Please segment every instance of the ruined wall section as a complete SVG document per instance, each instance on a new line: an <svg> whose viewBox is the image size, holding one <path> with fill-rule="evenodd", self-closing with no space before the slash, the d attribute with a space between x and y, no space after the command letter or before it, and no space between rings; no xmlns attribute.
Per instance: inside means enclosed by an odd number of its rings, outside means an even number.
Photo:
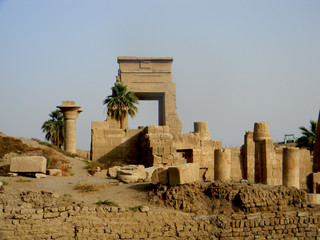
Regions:
<svg viewBox="0 0 320 240"><path fill-rule="evenodd" d="M310 155L310 151L306 149L300 149L299 154L300 154L299 158L300 162L300 167L299 171L300 179L300 189L305 190L311 189L312 188L311 177L313 170L313 162Z"/></svg>
<svg viewBox="0 0 320 240"><path fill-rule="evenodd" d="M283 150L287 147L283 145L274 146L273 142L270 136L268 123L264 122L255 123L255 132L246 131L244 138L244 144L242 148L244 178L252 181L266 183L272 185L283 185L283 167L284 161ZM308 190L310 183L310 176L312 172L312 161L310 158L310 151L303 149L299 149L299 174L296 176L299 180L300 189Z"/></svg>
<svg viewBox="0 0 320 240"><path fill-rule="evenodd" d="M252 182L254 182L255 178L255 144L253 140L253 132L249 131L247 131L244 137L244 144L242 148L243 160L244 160L243 165L244 174L244 178Z"/></svg>
<svg viewBox="0 0 320 240"><path fill-rule="evenodd" d="M91 132L92 130L91 139L91 160L98 160L102 163L115 162L122 162L134 164L138 163L141 154L139 141L140 143L141 133L143 129L119 129L109 128L109 123L104 121L105 122L92 122Z"/></svg>
<svg viewBox="0 0 320 240"><path fill-rule="evenodd" d="M275 147L274 148L274 156L272 164L272 179L273 177L272 185L283 185L283 148L284 150L285 146L277 146Z"/></svg>
<svg viewBox="0 0 320 240"><path fill-rule="evenodd" d="M177 151L182 153L187 156L187 163L199 163L200 168L200 172L201 178L210 181L214 181L214 153L215 149L222 149L222 141L215 141L210 138L210 134L208 128L208 122L194 122L194 131L187 134L183 134L179 136L180 137L173 142L174 147L176 147Z"/></svg>
<svg viewBox="0 0 320 240"><path fill-rule="evenodd" d="M231 151L231 173L230 178L233 180L240 180L245 178L244 175L244 160L243 155L240 148L232 147L234 148L229 148Z"/></svg>
<svg viewBox="0 0 320 240"><path fill-rule="evenodd" d="M155 209L145 212L134 212L129 209L116 207L88 205L67 202L60 199L55 199L43 202L41 194L30 192L23 197L25 201L19 204L9 203L1 198L0 205L0 239L125 239L231 239L253 239L258 237L262 239L270 238L275 239L296 239L301 238L316 239L320 234L320 212L304 209L289 211L262 212L243 214L224 214L205 216L198 216L177 211L163 211ZM39 204L38 199L44 204Z"/></svg>
<svg viewBox="0 0 320 240"><path fill-rule="evenodd" d="M183 164L188 161L184 158L183 158L181 154L177 153L176 149L173 145L173 137L171 133L169 133L169 126L147 126L144 130L141 136L141 143L140 147L142 150L141 160L141 164L142 164L148 167L153 166L171 166Z"/></svg>

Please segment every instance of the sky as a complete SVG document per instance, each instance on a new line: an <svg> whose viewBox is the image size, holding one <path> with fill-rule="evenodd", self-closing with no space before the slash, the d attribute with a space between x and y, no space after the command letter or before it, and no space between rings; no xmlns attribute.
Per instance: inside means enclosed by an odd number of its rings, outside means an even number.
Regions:
<svg viewBox="0 0 320 240"><path fill-rule="evenodd" d="M66 0L62 1L44 0L0 0L0 131L10 136L45 139L40 126L49 118L49 114L64 100L72 100L82 107L83 112L79 115L76 125L77 148L89 151L91 138L91 121L105 121L106 111L102 101L110 94L118 72L117 56L155 57L173 57L172 70L173 80L176 85L177 112L183 127L183 133L193 132L193 122L208 121L211 139L222 141L224 147L239 147L243 144L245 131L253 131L254 123L260 121L269 121L271 136L275 142L283 141L285 133L301 136L299 126L309 127L309 121L318 119L320 104L320 1L274 0L241 0L209 1L167 0L156 1L148 0ZM129 120L129 128L144 125L158 125L157 101L140 101L138 117Z"/></svg>

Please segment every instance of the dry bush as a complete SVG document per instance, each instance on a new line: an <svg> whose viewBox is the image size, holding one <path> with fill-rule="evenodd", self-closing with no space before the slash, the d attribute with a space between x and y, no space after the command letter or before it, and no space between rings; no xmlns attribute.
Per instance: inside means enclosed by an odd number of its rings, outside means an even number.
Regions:
<svg viewBox="0 0 320 240"><path fill-rule="evenodd" d="M0 158L1 158L6 154L11 152L15 152L20 154L23 153L33 150L34 149L30 147L27 145L23 144L21 140L10 137L1 137L0 135Z"/></svg>
<svg viewBox="0 0 320 240"><path fill-rule="evenodd" d="M100 188L96 185L92 184L77 184L75 188L75 189L80 191L83 192L87 192L98 191L99 189Z"/></svg>

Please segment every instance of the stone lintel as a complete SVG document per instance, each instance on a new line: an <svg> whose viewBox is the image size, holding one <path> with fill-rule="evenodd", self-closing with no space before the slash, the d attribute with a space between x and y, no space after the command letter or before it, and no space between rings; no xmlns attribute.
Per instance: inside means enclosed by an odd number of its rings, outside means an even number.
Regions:
<svg viewBox="0 0 320 240"><path fill-rule="evenodd" d="M125 61L165 61L169 62L171 61L172 63L173 59L172 57L143 57L127 56L119 56L118 59L118 63Z"/></svg>

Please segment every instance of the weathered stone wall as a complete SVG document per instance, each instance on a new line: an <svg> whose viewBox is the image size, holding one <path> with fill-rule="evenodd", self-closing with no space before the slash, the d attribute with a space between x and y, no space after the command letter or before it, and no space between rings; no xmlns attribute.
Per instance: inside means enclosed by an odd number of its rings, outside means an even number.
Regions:
<svg viewBox="0 0 320 240"><path fill-rule="evenodd" d="M274 157L272 163L272 174L273 182L272 180L273 185L282 185L283 183L283 149L286 147L284 146L276 146L274 149Z"/></svg>
<svg viewBox="0 0 320 240"><path fill-rule="evenodd" d="M244 137L244 144L242 148L242 152L244 156L243 155L244 161L243 163L244 167L244 178L250 181L254 182L255 174L254 169L255 171L254 165L255 167L255 144L253 140L253 132L247 131Z"/></svg>
<svg viewBox="0 0 320 240"><path fill-rule="evenodd" d="M245 143L242 148L243 159L243 174L244 178L253 181L255 175L255 181L260 180L257 182L264 182L273 185L283 185L283 149L287 147L282 145L274 147L271 139L265 139L258 142L254 143L253 138L253 133L248 131L245 135ZM296 177L300 179L299 180L300 189L310 190L310 176L312 172L312 166L313 164L310 155L310 151L303 149L299 149L299 160L300 164L299 171L299 176ZM237 158L234 155L233 159ZM234 172L237 172L236 167Z"/></svg>
<svg viewBox="0 0 320 240"><path fill-rule="evenodd" d="M134 212L129 209L114 207L88 206L72 203L67 203L58 199L43 202L41 205L36 199L44 197L38 194L28 193L23 203L19 206L1 199L0 208L0 239L107 239L231 239L264 239L268 238L277 239L283 238L287 239L300 238L316 239L320 234L320 212L303 210L299 211L262 213L216 215L206 216L197 216L177 211L156 211L151 210L147 212Z"/></svg>
<svg viewBox="0 0 320 240"><path fill-rule="evenodd" d="M91 160L98 160L101 162L115 161L131 163L134 164L138 162L140 155L140 150L139 145L142 129L111 129L108 122L92 122L91 147Z"/></svg>
<svg viewBox="0 0 320 240"><path fill-rule="evenodd" d="M300 173L299 171L300 179L300 189L306 190L310 189L311 191L312 187L311 180L310 178L313 170L313 163L310 155L310 151L306 149L300 149Z"/></svg>
<svg viewBox="0 0 320 240"><path fill-rule="evenodd" d="M222 149L222 141L216 141L209 139L202 139L200 134L196 132L191 132L191 133L179 135L181 136L173 142L173 146L177 149L178 152L182 152L187 155L187 162L192 163L190 162L199 163L201 177L209 181L214 180L214 149Z"/></svg>
<svg viewBox="0 0 320 240"><path fill-rule="evenodd" d="M222 149L222 142L211 140L209 132L205 123L201 122L195 123L195 131L188 134L172 135L168 126L148 126L142 129L127 129L111 128L109 120L101 122L92 122L91 157L92 160L98 160L105 163L118 161L135 164L138 163L147 166L170 166L188 163L199 163L201 179L210 180L214 180L214 149ZM236 164L238 167L240 158L238 157ZM236 179L240 178L238 173Z"/></svg>
<svg viewBox="0 0 320 240"><path fill-rule="evenodd" d="M182 164L186 163L187 160L180 154L178 154L175 147L173 147L173 136L169 132L169 126L147 126L142 133L141 138L141 143L140 148L142 152L141 159L140 163L148 167L153 166L170 166Z"/></svg>
<svg viewBox="0 0 320 240"><path fill-rule="evenodd" d="M241 149L239 148L233 147L235 148L229 148L231 151L231 176L230 176L232 180L236 180L245 179L244 172L244 163L243 154L241 153Z"/></svg>

